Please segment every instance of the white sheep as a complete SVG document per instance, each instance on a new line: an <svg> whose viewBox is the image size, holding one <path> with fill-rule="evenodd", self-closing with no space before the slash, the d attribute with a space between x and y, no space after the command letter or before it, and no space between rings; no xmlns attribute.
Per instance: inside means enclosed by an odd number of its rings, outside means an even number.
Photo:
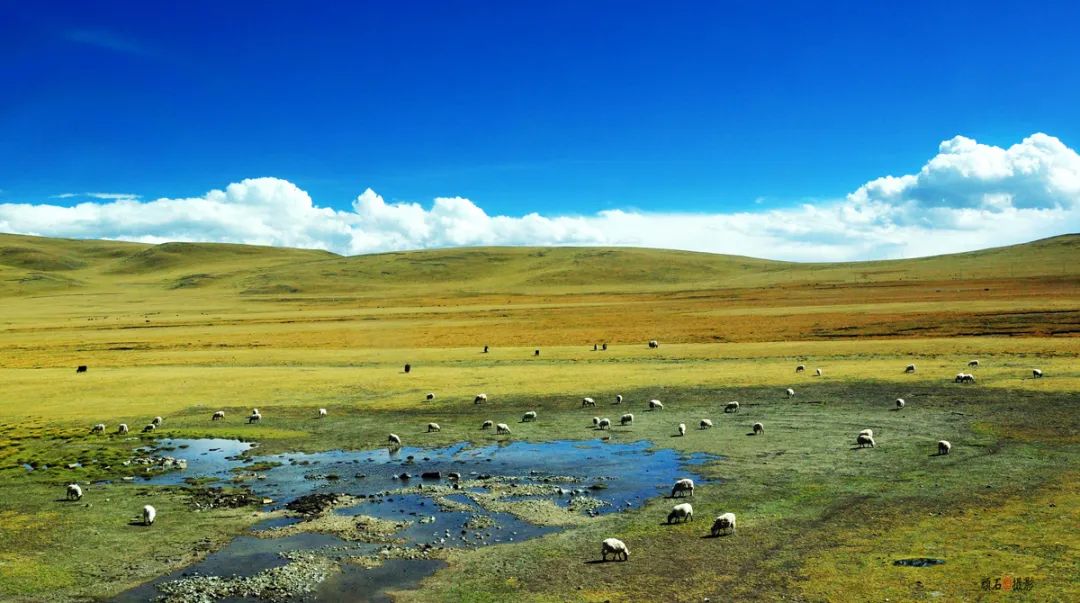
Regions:
<svg viewBox="0 0 1080 603"><path fill-rule="evenodd" d="M678 494L683 494L684 496L687 491L692 498L694 495L694 483L692 479L684 478L676 481L673 486L671 496L673 498Z"/></svg>
<svg viewBox="0 0 1080 603"><path fill-rule="evenodd" d="M791 398L795 396L795 390L791 388L787 388L785 391L788 398Z"/></svg>
<svg viewBox="0 0 1080 603"><path fill-rule="evenodd" d="M582 399L582 407L591 406L595 407L596 403L594 399L590 397L586 397Z"/></svg>
<svg viewBox="0 0 1080 603"><path fill-rule="evenodd" d="M804 364L800 364L796 366L795 372L798 373L804 372L806 368Z"/></svg>
<svg viewBox="0 0 1080 603"><path fill-rule="evenodd" d="M680 423L677 428L679 436L685 436L686 431L686 427L685 423Z"/></svg>
<svg viewBox="0 0 1080 603"><path fill-rule="evenodd" d="M327 417L328 413L326 408L319 408L318 411L318 416L321 418Z"/></svg>
<svg viewBox="0 0 1080 603"><path fill-rule="evenodd" d="M938 455L948 455L951 451L951 443L944 440L938 441Z"/></svg>
<svg viewBox="0 0 1080 603"><path fill-rule="evenodd" d="M145 505L142 512L143 520L144 525L149 526L153 524L156 518L156 510L153 506L149 505Z"/></svg>
<svg viewBox="0 0 1080 603"><path fill-rule="evenodd" d="M143 433L147 433L152 432L156 429L156 425L152 423L150 423L145 426L142 430Z"/></svg>
<svg viewBox="0 0 1080 603"><path fill-rule="evenodd" d="M497 434L510 434L511 431L508 425L504 423L500 423L496 425L496 430Z"/></svg>
<svg viewBox="0 0 1080 603"><path fill-rule="evenodd" d="M129 432L129 428L127 424L120 423L118 427L117 434L121 434L121 435L130 433Z"/></svg>
<svg viewBox="0 0 1080 603"><path fill-rule="evenodd" d="M98 423L100 424L95 424L92 428L91 433L104 433L106 426L102 423Z"/></svg>
<svg viewBox="0 0 1080 603"><path fill-rule="evenodd" d="M427 426L427 433L436 432L440 432L441 428L439 424L433 422L429 422Z"/></svg>
<svg viewBox="0 0 1080 603"><path fill-rule="evenodd" d="M488 397L486 393L480 393L475 396L474 401L475 404L485 403L488 401Z"/></svg>
<svg viewBox="0 0 1080 603"><path fill-rule="evenodd" d="M623 397L621 394L617 394L615 398L615 404L621 404L623 401Z"/></svg>
<svg viewBox="0 0 1080 603"><path fill-rule="evenodd" d="M388 444L395 446L401 446L402 442L401 438L397 435L393 433L389 433L387 440Z"/></svg>
<svg viewBox="0 0 1080 603"><path fill-rule="evenodd" d="M915 373L916 371L916 365L914 364L908 364L905 369L905 373Z"/></svg>
<svg viewBox="0 0 1080 603"><path fill-rule="evenodd" d="M487 421L484 421L481 427L482 430L490 429L493 425L493 421L489 420L485 420Z"/></svg>
<svg viewBox="0 0 1080 603"><path fill-rule="evenodd" d="M648 343L648 347L651 348L658 348L659 344L657 340L650 340Z"/></svg>
<svg viewBox="0 0 1080 603"><path fill-rule="evenodd" d="M711 429L713 426L713 422L709 419L702 419L699 423L699 429Z"/></svg>
<svg viewBox="0 0 1080 603"><path fill-rule="evenodd" d="M955 378L953 382L960 383L975 383L975 378L973 374L962 373L958 373Z"/></svg>
<svg viewBox="0 0 1080 603"><path fill-rule="evenodd" d="M681 503L674 506L667 516L667 523L670 524L678 520L684 522L693 520L693 509L691 504L687 503Z"/></svg>
<svg viewBox="0 0 1080 603"><path fill-rule="evenodd" d="M905 407L906 403L904 399L900 398L898 398L895 402L896 408L898 409L902 409Z"/></svg>
<svg viewBox="0 0 1080 603"><path fill-rule="evenodd" d="M592 422L594 427L598 426L600 419L600 417L595 416L592 418Z"/></svg>
<svg viewBox="0 0 1080 603"><path fill-rule="evenodd" d="M225 413L222 409L218 411L214 412L212 416L212 421L223 420L225 417Z"/></svg>
<svg viewBox="0 0 1080 603"><path fill-rule="evenodd" d="M534 422L537 418L537 411L529 411L523 414L521 421L524 422Z"/></svg>
<svg viewBox="0 0 1080 603"><path fill-rule="evenodd" d="M435 399L435 393L431 392L430 392L426 394L426 400L430 401Z"/></svg>
<svg viewBox="0 0 1080 603"><path fill-rule="evenodd" d="M248 418L248 423L250 424L256 422L260 422L262 417L260 413L255 409L251 413Z"/></svg>
<svg viewBox="0 0 1080 603"><path fill-rule="evenodd" d="M980 364L979 360L975 359L968 362L967 365L969 367L978 367Z"/></svg>
<svg viewBox="0 0 1080 603"><path fill-rule="evenodd" d="M757 422L752 425L752 430L755 435L764 435L764 428L762 423Z"/></svg>
<svg viewBox="0 0 1080 603"><path fill-rule="evenodd" d="M1043 376L1043 372L1039 369L1034 369L1032 370L1033 378L1042 378Z"/></svg>
<svg viewBox="0 0 1080 603"><path fill-rule="evenodd" d="M79 500L82 498L83 494L81 487L77 484L72 483L67 486L66 492L66 496L68 500Z"/></svg>
<svg viewBox="0 0 1080 603"><path fill-rule="evenodd" d="M620 420L620 424L624 426L629 424L633 424L634 418L633 414L628 413L621 416Z"/></svg>
<svg viewBox="0 0 1080 603"><path fill-rule="evenodd" d="M872 429L863 429L865 430L861 430L858 434L860 436L866 436L872 438L874 434Z"/></svg>
<svg viewBox="0 0 1080 603"><path fill-rule="evenodd" d="M740 403L737 401L733 401L726 404L724 410L725 413L735 413L739 412L740 408Z"/></svg>
<svg viewBox="0 0 1080 603"><path fill-rule="evenodd" d="M821 368L816 368L815 371L815 376L822 376L823 373Z"/></svg>
<svg viewBox="0 0 1080 603"><path fill-rule="evenodd" d="M730 530L730 533L734 535L736 531L736 518L734 513L728 512L716 517L711 529L711 535L714 537L718 537L724 530Z"/></svg>
<svg viewBox="0 0 1080 603"><path fill-rule="evenodd" d="M602 559L606 561L609 554L613 555L615 560L621 559L627 562L630 553L626 545L621 540L613 538L609 538L602 541Z"/></svg>
<svg viewBox="0 0 1080 603"><path fill-rule="evenodd" d="M867 446L875 447L875 442L872 436L864 435L860 434L857 438L857 444L859 448L863 448Z"/></svg>
<svg viewBox="0 0 1080 603"><path fill-rule="evenodd" d="M609 418L601 418L596 427L601 430L606 430L610 428L611 422Z"/></svg>
<svg viewBox="0 0 1080 603"><path fill-rule="evenodd" d="M649 410L663 410L664 406L662 402L654 399L649 401Z"/></svg>
<svg viewBox="0 0 1080 603"><path fill-rule="evenodd" d="M155 424L155 425L159 426L163 423L163 418L161 416L157 416L152 419L151 423Z"/></svg>

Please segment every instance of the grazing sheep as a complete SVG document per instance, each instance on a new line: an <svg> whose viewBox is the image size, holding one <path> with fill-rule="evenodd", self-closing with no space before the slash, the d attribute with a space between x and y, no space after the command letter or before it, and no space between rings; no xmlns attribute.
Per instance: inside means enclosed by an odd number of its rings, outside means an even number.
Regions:
<svg viewBox="0 0 1080 603"><path fill-rule="evenodd" d="M402 442L401 438L397 435L391 432L388 436L387 440L390 445L397 446L401 446Z"/></svg>
<svg viewBox="0 0 1080 603"><path fill-rule="evenodd" d="M900 398L898 398L895 403L897 409L902 409L904 408L906 403L904 399Z"/></svg>
<svg viewBox="0 0 1080 603"><path fill-rule="evenodd" d="M762 423L758 422L752 425L752 430L755 435L764 435L764 428Z"/></svg>
<svg viewBox="0 0 1080 603"><path fill-rule="evenodd" d="M687 491L692 498L694 495L694 483L692 479L684 478L676 481L673 486L671 496L673 498L678 494L683 494L684 496Z"/></svg>
<svg viewBox="0 0 1080 603"><path fill-rule="evenodd" d="M129 428L127 424L119 424L117 432L117 434L121 434L121 435L130 433L129 432Z"/></svg>
<svg viewBox="0 0 1080 603"><path fill-rule="evenodd" d="M523 414L521 421L524 422L532 422L536 420L537 416L536 411L529 411Z"/></svg>
<svg viewBox="0 0 1080 603"><path fill-rule="evenodd" d="M428 423L427 430L428 433L441 431L441 427L437 423L431 422L432 423Z"/></svg>
<svg viewBox="0 0 1080 603"><path fill-rule="evenodd" d="M142 430L143 433L147 433L152 432L156 429L156 425L152 423L146 425Z"/></svg>
<svg viewBox="0 0 1080 603"><path fill-rule="evenodd" d="M980 365L979 360L975 359L977 360L972 360L967 363L968 368L969 367L977 367Z"/></svg>
<svg viewBox="0 0 1080 603"><path fill-rule="evenodd" d="M152 419L151 423L155 424L155 425L159 426L161 425L163 421L162 417L158 416L157 416Z"/></svg>
<svg viewBox="0 0 1080 603"><path fill-rule="evenodd" d="M489 351L489 346L487 345L485 345L483 349L483 353L488 353Z"/></svg>
<svg viewBox="0 0 1080 603"><path fill-rule="evenodd" d="M475 404L485 403L488 401L488 397L486 393L480 393L475 396L474 401Z"/></svg>
<svg viewBox="0 0 1080 603"><path fill-rule="evenodd" d="M916 371L916 365L914 364L909 364L905 369L904 373L915 373Z"/></svg>
<svg viewBox="0 0 1080 603"><path fill-rule="evenodd" d="M602 541L602 557L603 561L607 561L607 557L609 554L613 555L615 560L619 560L620 558L624 561L628 561L630 552L625 544L621 540L613 538L609 538Z"/></svg>
<svg viewBox="0 0 1080 603"><path fill-rule="evenodd" d="M490 429L493 425L493 421L489 420L485 420L487 421L484 421L481 427L482 430Z"/></svg>
<svg viewBox="0 0 1080 603"><path fill-rule="evenodd" d="M620 420L620 424L624 426L629 424L633 424L634 419L634 415L629 413L621 416Z"/></svg>
<svg viewBox="0 0 1080 603"><path fill-rule="evenodd" d="M1043 372L1039 369L1034 369L1032 370L1033 376L1033 378L1042 378L1043 376Z"/></svg>
<svg viewBox="0 0 1080 603"><path fill-rule="evenodd" d="M735 413L739 412L740 408L740 403L736 401L733 401L726 404L724 410L725 413Z"/></svg>
<svg viewBox="0 0 1080 603"><path fill-rule="evenodd" d="M709 419L702 419L699 423L699 429L709 429L713 427L713 422Z"/></svg>
<svg viewBox="0 0 1080 603"><path fill-rule="evenodd" d="M606 351L608 349L608 345L607 343L603 343L602 346L602 351Z"/></svg>
<svg viewBox="0 0 1080 603"><path fill-rule="evenodd" d="M953 381L956 383L974 383L975 379L974 375L965 373L958 373Z"/></svg>
<svg viewBox="0 0 1080 603"><path fill-rule="evenodd" d="M82 498L83 494L81 487L77 484L68 484L66 491L66 496L68 500L79 500Z"/></svg>
<svg viewBox="0 0 1080 603"><path fill-rule="evenodd" d="M511 431L508 425L504 423L500 423L496 425L496 430L497 434L510 434Z"/></svg>
<svg viewBox="0 0 1080 603"><path fill-rule="evenodd" d="M540 354L540 349L536 349L535 351L534 349L534 356L539 356Z"/></svg>
<svg viewBox="0 0 1080 603"><path fill-rule="evenodd" d="M318 411L318 416L321 418L325 417L329 414L328 413L326 408L319 408Z"/></svg>
<svg viewBox="0 0 1080 603"><path fill-rule="evenodd" d="M648 343L648 347L654 349L659 347L659 344L657 340L650 340Z"/></svg>
<svg viewBox="0 0 1080 603"><path fill-rule="evenodd" d="M822 373L822 369L818 368L816 369L815 370L815 376L822 376L823 372Z"/></svg>
<svg viewBox="0 0 1080 603"><path fill-rule="evenodd" d="M95 424L92 428L91 433L104 433L105 429L105 424L101 423L97 424Z"/></svg>
<svg viewBox="0 0 1080 603"><path fill-rule="evenodd" d="M664 407L663 403L658 400L653 399L649 401L649 410L663 410Z"/></svg>
<svg viewBox="0 0 1080 603"><path fill-rule="evenodd" d="M787 388L785 391L788 398L791 398L795 396L795 391L791 388Z"/></svg>
<svg viewBox="0 0 1080 603"><path fill-rule="evenodd" d="M601 430L606 430L610 428L611 423L610 419L606 418L601 418L596 427Z"/></svg>
<svg viewBox="0 0 1080 603"><path fill-rule="evenodd" d="M734 513L728 512L717 517L714 522L711 529L711 535L714 537L718 537L724 530L730 530L730 533L734 535L736 531L736 518Z"/></svg>
<svg viewBox="0 0 1080 603"><path fill-rule="evenodd" d="M667 516L667 523L670 524L677 520L680 520L684 522L693 520L693 509L691 504L687 503L681 503L674 506Z"/></svg>
<svg viewBox="0 0 1080 603"><path fill-rule="evenodd" d="M261 416L257 409L253 409L252 413L248 418L248 424L256 422L260 422L262 417Z"/></svg>
<svg viewBox="0 0 1080 603"><path fill-rule="evenodd" d="M795 372L798 373L804 372L806 368L804 364L800 364L796 366Z"/></svg>
<svg viewBox="0 0 1080 603"><path fill-rule="evenodd" d="M599 345L594 343L593 351L599 351Z"/></svg>
<svg viewBox="0 0 1080 603"><path fill-rule="evenodd" d="M145 505L142 512L143 520L144 525L149 526L153 524L156 518L156 510L153 506L149 505Z"/></svg>
<svg viewBox="0 0 1080 603"><path fill-rule="evenodd" d="M82 373L86 373L88 368L86 365L79 365L76 370L77 374Z"/></svg>
<svg viewBox="0 0 1080 603"><path fill-rule="evenodd" d="M594 427L598 426L598 425L600 421L600 417L595 417L594 415L593 420L593 425Z"/></svg>
<svg viewBox="0 0 1080 603"><path fill-rule="evenodd" d="M686 427L685 423L680 423L677 428L679 436L685 436L686 431Z"/></svg>
<svg viewBox="0 0 1080 603"><path fill-rule="evenodd" d="M225 412L221 410L214 412L212 416L212 421L214 421L221 420L225 418Z"/></svg>
<svg viewBox="0 0 1080 603"><path fill-rule="evenodd" d="M860 436L866 436L872 438L874 434L872 429L864 429L857 434Z"/></svg>
<svg viewBox="0 0 1080 603"><path fill-rule="evenodd" d="M430 392L426 394L426 400L430 401L435 399L435 393L431 392Z"/></svg>
<svg viewBox="0 0 1080 603"><path fill-rule="evenodd" d="M950 453L951 449L951 443L947 441L943 440L938 442L938 455L946 455Z"/></svg>
<svg viewBox="0 0 1080 603"><path fill-rule="evenodd" d="M857 438L857 444L859 448L863 448L867 446L875 447L875 442L872 436L859 434Z"/></svg>
<svg viewBox="0 0 1080 603"><path fill-rule="evenodd" d="M596 404L595 400L590 397L586 397L582 399L582 407L591 406L595 407L597 405Z"/></svg>
<svg viewBox="0 0 1080 603"><path fill-rule="evenodd" d="M616 395L614 404L621 404L623 401L623 396L621 394Z"/></svg>
<svg viewBox="0 0 1080 603"><path fill-rule="evenodd" d="M411 369L411 365L407 363L403 366L405 374L410 373Z"/></svg>

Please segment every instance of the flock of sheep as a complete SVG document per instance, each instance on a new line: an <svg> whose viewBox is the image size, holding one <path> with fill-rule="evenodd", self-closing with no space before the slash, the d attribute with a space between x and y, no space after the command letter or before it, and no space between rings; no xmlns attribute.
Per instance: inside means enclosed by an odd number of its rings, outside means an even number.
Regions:
<svg viewBox="0 0 1080 603"><path fill-rule="evenodd" d="M602 559L606 561L609 555L617 560L628 561L630 552L626 544L617 538L609 538L602 541ZM736 518L734 513L725 512L714 519L710 532L714 538L724 533L735 534ZM668 524L693 520L693 506L688 503L680 503L673 506L667 517ZM690 478L676 480L672 488L671 498L694 495L694 483ZM864 429L856 435L857 448L876 447L872 429ZM485 420L479 429L486 430L494 427L498 435L512 434L509 425ZM152 525L156 518L156 508L147 504L142 511L142 524L148 526ZM75 483L67 485L67 499L75 501L83 497L82 487ZM594 429L607 430L612 425L611 419L604 417L593 417L592 421ZM937 442L938 455L948 455L953 447L950 442L943 440ZM974 375L967 373L958 373L955 378L955 383L975 383ZM162 417L158 416L143 428L144 433L152 432L163 423ZM664 404L659 400L653 399L648 401L647 407L649 411L664 411ZM402 447L402 438L391 432L386 439L391 447ZM262 416L258 408L253 408L248 418L248 424L261 422ZM724 413L739 413L740 407L738 400L725 404ZM631 412L620 416L620 426L633 425L635 417ZM539 413L531 410L524 413L521 423L535 422ZM754 435L765 435L764 425L760 422L754 422L751 428ZM583 397L581 408L596 407L596 400L590 397ZM474 404L488 403L488 394L479 392L474 398ZM705 430L714 427L711 419L700 419L698 429ZM225 419L225 411L219 410L212 413L211 420L217 421ZM92 426L91 433L105 433L106 425L99 423ZM441 425L432 422L427 425L428 433L441 431ZM678 436L686 436L686 423L679 423L676 428ZM905 399L899 398L895 402L897 411L906 407ZM127 424L120 424L116 434L127 434L129 430ZM327 408L319 408L316 415L320 418L328 417ZM916 364L910 364L905 367L904 373L916 373ZM1039 369L1032 369L1033 378L1042 378L1044 373ZM793 398L797 393L791 388L785 388L787 398ZM968 368L977 368L980 364L978 360L972 360L968 362ZM622 404L624 399L621 394L614 397L614 405ZM806 372L805 364L798 364L795 373ZM649 348L659 348L659 343L652 339L648 344ZM428 392L425 400L435 400L435 392ZM822 368L815 368L814 376L823 376ZM406 373L412 367L406 365ZM85 368L81 367L79 372L85 372Z"/></svg>

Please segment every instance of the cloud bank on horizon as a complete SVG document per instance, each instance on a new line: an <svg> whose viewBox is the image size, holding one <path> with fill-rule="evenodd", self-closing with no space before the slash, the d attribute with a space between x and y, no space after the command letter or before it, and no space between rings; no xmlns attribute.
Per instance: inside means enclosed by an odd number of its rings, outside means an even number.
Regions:
<svg viewBox="0 0 1080 603"><path fill-rule="evenodd" d="M475 202L461 197L437 197L429 208L413 202L389 203L369 188L357 196L349 212L317 206L306 192L287 180L269 177L247 179L196 198L141 200L136 195L97 193L83 195L96 199L68 207L46 204L0 203L0 232L60 237L115 239L158 243L167 241L226 242L321 249L348 254L459 246L516 245L610 245L667 248L802 261L836 261L916 257L1017 243L1080 230L1080 155L1056 138L1038 132L1007 148L985 145L960 135L941 143L938 153L918 173L873 179L842 199L781 209L727 213L653 213L645 211L610 210L582 216L490 216Z"/></svg>

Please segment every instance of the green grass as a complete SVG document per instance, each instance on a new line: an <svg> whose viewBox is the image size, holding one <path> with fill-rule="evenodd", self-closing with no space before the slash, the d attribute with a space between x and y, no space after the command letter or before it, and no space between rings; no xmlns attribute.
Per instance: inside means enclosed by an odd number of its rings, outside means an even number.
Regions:
<svg viewBox="0 0 1080 603"><path fill-rule="evenodd" d="M541 539L452 554L446 567L403 601L718 601L1005 600L978 590L981 579L1007 574L1037 578L1033 593L1006 595L1016 601L1078 601L1078 484L1080 353L1080 270L1074 264L1080 237L1072 235L1009 248L908 261L807 265L703 254L629 249L507 249L447 250L342 258L325 252L203 244L145 245L0 236L0 503L0 600L75 600L106 596L190 562L258 520L252 510L194 512L183 489L92 483L132 475L122 463L147 438L89 435L90 425L128 423L135 432L157 414L166 418L156 437L234 437L260 442L259 452L379 447L392 430L412 446L505 440L478 428L485 419L511 423L515 440L595 439L590 418L635 413L633 428L614 427L605 437L722 456L699 470L710 480L694 498L697 520L689 525L660 526L672 502L658 498L639 510L590 519ZM608 535L625 539L633 552L631 563L589 564ZM739 536L703 540L712 516L729 509L739 515ZM162 512L152 531L127 524L149 500ZM931 568L895 568L894 558L940 556L947 564ZM983 361L973 387L950 383L972 357ZM70 481L88 484L81 503L58 502ZM879 447L853 451L854 434L874 428ZM822 378L792 372L797 362L825 369ZM953 455L932 457L938 439L952 441ZM242 421L253 406L265 415L258 426ZM729 400L743 402L738 416L721 413ZM650 397L665 401L664 412L646 412ZM766 436L747 436L754 421L765 423ZM526 410L539 411L537 423L517 423ZM711 431L694 429L702 417L717 423ZM597 409L579 407L585 395L597 398ZM679 421L691 428L685 437L672 437ZM471 403L478 392L489 393L489 405ZM909 402L904 411L892 411L897 396ZM227 411L225 422L209 421L219 408ZM441 423L440 433L425 433L428 421ZM609 404L618 392L626 397L623 407ZM660 338L658 351L643 343Z"/></svg>

